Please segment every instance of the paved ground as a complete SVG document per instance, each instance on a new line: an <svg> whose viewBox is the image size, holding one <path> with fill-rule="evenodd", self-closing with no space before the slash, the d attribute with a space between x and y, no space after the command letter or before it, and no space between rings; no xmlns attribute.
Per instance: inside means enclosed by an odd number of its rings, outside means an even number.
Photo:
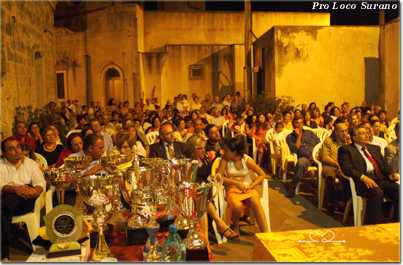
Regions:
<svg viewBox="0 0 403 265"><path fill-rule="evenodd" d="M308 229L320 227L333 227L342 226L338 221L320 211L306 199L300 196L291 199L284 197L284 192L283 185L276 181L271 181L269 185L270 215L272 232L281 231ZM254 244L253 236L241 236L240 242L226 243L219 245L212 246L214 255L216 261L251 261ZM257 231L257 227L252 227L241 227L248 231Z"/></svg>
<svg viewBox="0 0 403 265"><path fill-rule="evenodd" d="M332 227L343 226L333 218L318 210L316 206L315 206L305 198L301 196L297 196L292 199L286 198L284 195L283 185L276 181L270 181L269 184L270 214L272 232L281 231L307 229L322 227ZM214 257L216 261L250 261L254 247L254 241L253 236L248 236L242 235L239 242L226 243L219 245L214 245L212 246ZM13 260L26 260L27 254L19 250L12 249L11 256ZM246 231L253 231L257 232L257 226L243 226L242 229Z"/></svg>

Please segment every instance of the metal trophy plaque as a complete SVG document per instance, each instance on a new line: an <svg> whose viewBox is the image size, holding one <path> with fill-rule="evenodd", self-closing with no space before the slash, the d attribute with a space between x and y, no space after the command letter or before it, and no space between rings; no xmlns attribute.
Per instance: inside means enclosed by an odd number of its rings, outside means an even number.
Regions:
<svg viewBox="0 0 403 265"><path fill-rule="evenodd" d="M81 213L76 209L69 205L63 204L64 205L59 205L51 210L51 212L47 214L45 218L46 230L47 235L52 244L47 255L47 258L53 258L65 256L80 255L81 253L81 245L77 241L80 237L82 233L82 222L83 224Z"/></svg>

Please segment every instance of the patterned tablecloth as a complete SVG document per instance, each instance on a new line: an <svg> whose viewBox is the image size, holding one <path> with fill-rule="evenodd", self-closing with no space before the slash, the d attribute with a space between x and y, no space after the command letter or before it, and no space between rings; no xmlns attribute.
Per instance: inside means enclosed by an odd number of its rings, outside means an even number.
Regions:
<svg viewBox="0 0 403 265"><path fill-rule="evenodd" d="M256 234L259 244L256 244L255 255L254 259L264 261L264 257L269 257L272 261L283 262L400 262L400 223L387 224L371 225L359 227L324 228L322 229L300 230L281 232L262 233Z"/></svg>

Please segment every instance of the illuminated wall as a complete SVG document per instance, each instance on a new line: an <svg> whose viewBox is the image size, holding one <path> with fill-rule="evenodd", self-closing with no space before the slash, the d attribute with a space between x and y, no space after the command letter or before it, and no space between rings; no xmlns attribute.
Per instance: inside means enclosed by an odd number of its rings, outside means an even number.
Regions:
<svg viewBox="0 0 403 265"><path fill-rule="evenodd" d="M87 51L91 58L91 81L92 93L91 98L102 103L106 101L105 82L105 72L109 66L114 66L122 73L124 94L124 98L133 104L135 99L136 93L138 94L140 88L138 63L137 44L136 4L119 4L101 11L90 13L87 17L88 30L87 31Z"/></svg>
<svg viewBox="0 0 403 265"><path fill-rule="evenodd" d="M55 32L57 41L56 42L56 71L64 72L66 80L65 96L69 99L77 99L81 102L86 102L87 98L86 85L86 78L85 43L84 32L73 32L65 28L56 28Z"/></svg>
<svg viewBox="0 0 403 265"><path fill-rule="evenodd" d="M53 30L53 15L55 4L49 1L36 2L14 1L2 1L1 6L1 86L0 91L1 95L0 110L1 132L6 136L10 135L16 106L29 106L30 105L34 107L42 106L50 100L54 100L56 95L55 84L55 38Z"/></svg>
<svg viewBox="0 0 403 265"><path fill-rule="evenodd" d="M176 95L178 87L201 95L214 93L211 77L211 62L208 58L204 62L205 77L200 80L189 80L188 67L211 55L216 51L216 47L233 47L233 60L231 85L237 90L243 92L244 66L244 49L242 45L244 36L243 27L243 12L188 12L154 11L146 12L136 4L117 4L112 7L90 13L87 20L88 28L86 33L59 34L58 41L58 60L67 54L78 64L76 67L63 67L68 74L68 97L86 101L86 99L105 102L106 97L103 73L108 64L117 66L124 75L125 91L126 98L132 103L140 97L149 97L154 93L162 103ZM253 16L254 24L254 34L259 35L275 24L329 25L329 14L291 13L278 13L256 12ZM90 85L87 93L85 62L84 58L86 54L90 56ZM179 50L173 47L182 46Z"/></svg>
<svg viewBox="0 0 403 265"><path fill-rule="evenodd" d="M385 56L384 60L385 64L385 82L384 86L385 92L385 107L388 112L388 116L391 118L396 116L400 107L400 19L399 19L385 25Z"/></svg>
<svg viewBox="0 0 403 265"><path fill-rule="evenodd" d="M244 12L178 12L150 11L144 12L138 9L138 24L144 33L138 35L139 43L144 44L141 62L142 66L141 75L145 97L150 94L153 87L162 88L162 102L174 96L178 88L191 91L201 95L213 94L213 90L211 80L207 78L202 82L189 81L187 71L189 65L197 62L199 56L207 56L201 50L206 49L206 46L229 45L233 47L234 59L234 76L233 85L235 89L243 94L244 82L244 49L243 45L244 35ZM253 33L258 37L260 36L274 25L330 25L330 15L325 13L253 12ZM186 64L179 67L168 67L162 70L161 81L145 67L154 63L148 62L157 53L164 53L166 57L170 58L168 64L173 65L181 62ZM168 52L166 48L175 45L181 45L188 47L182 50L180 56L172 56L165 54Z"/></svg>
<svg viewBox="0 0 403 265"><path fill-rule="evenodd" d="M222 44L226 45L237 44L242 44L244 41L244 16L243 12L222 12L218 11L186 12L144 11L144 41L145 51L154 51L160 49L169 44ZM274 25L330 25L330 14L324 13L315 13L261 12L253 12L253 32L257 38L259 37Z"/></svg>
<svg viewBox="0 0 403 265"><path fill-rule="evenodd" d="M279 97L284 96L292 96L296 102L303 103L314 101L322 108L327 102L332 101L339 105L345 101L349 102L353 105L361 105L365 99L366 90L372 93L377 93L366 78L379 74L369 72L372 68L368 67L367 62L378 58L378 47L379 31L378 27L354 26L308 27L289 27L274 27L274 34L275 77L274 86L275 95Z"/></svg>

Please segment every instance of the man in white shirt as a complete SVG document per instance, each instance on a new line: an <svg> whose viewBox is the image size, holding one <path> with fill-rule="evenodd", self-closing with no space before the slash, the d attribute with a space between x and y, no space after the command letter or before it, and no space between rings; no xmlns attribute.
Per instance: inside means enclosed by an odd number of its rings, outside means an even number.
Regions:
<svg viewBox="0 0 403 265"><path fill-rule="evenodd" d="M199 110L201 108L202 104L201 104L197 95L193 95L192 98L191 105L190 103L191 107L191 110Z"/></svg>
<svg viewBox="0 0 403 265"><path fill-rule="evenodd" d="M189 103L187 95L183 95L182 98L182 100L183 110L187 112L188 111L190 110L190 103Z"/></svg>
<svg viewBox="0 0 403 265"><path fill-rule="evenodd" d="M103 129L99 121L95 119L94 119L90 121L91 128L93 129L94 133L102 136L104 141L104 146L106 154L107 153L112 150L113 146L113 141L111 135L104 130Z"/></svg>
<svg viewBox="0 0 403 265"><path fill-rule="evenodd" d="M218 127L219 128L221 128L225 122L225 120L224 116L220 115L220 114L217 108L215 107L214 106L211 110L211 114L213 117L210 122L212 124Z"/></svg>
<svg viewBox="0 0 403 265"><path fill-rule="evenodd" d="M46 187L46 182L38 164L29 158L24 156L24 154L20 144L15 137L9 137L2 141L1 147L3 156L0 160L0 178L2 217L2 259L9 259L9 243L15 238L11 238L15 233L11 233L12 227L12 217L27 213L33 210L35 201Z"/></svg>
<svg viewBox="0 0 403 265"><path fill-rule="evenodd" d="M371 123L366 123L363 125L367 128L368 132L368 133L370 144L375 145L380 147L382 156L384 156L384 151L388 144L386 140L380 137L374 135L373 130L373 129L370 124Z"/></svg>
<svg viewBox="0 0 403 265"><path fill-rule="evenodd" d="M103 155L105 146L104 145L104 141L102 137L102 136L95 134L91 134L87 136L86 136L84 140L84 151L89 161L89 166L88 164L87 168L82 171L82 175L85 176L100 173L107 173L101 164L101 156Z"/></svg>
<svg viewBox="0 0 403 265"><path fill-rule="evenodd" d="M221 111L223 107L223 105L221 101L219 96L215 96L214 98L214 102L212 103L211 107L215 107L216 108L218 112L222 112Z"/></svg>
<svg viewBox="0 0 403 265"><path fill-rule="evenodd" d="M146 104L144 110L147 112L151 111L155 111L156 109L155 105L151 102L151 99L146 99Z"/></svg>

